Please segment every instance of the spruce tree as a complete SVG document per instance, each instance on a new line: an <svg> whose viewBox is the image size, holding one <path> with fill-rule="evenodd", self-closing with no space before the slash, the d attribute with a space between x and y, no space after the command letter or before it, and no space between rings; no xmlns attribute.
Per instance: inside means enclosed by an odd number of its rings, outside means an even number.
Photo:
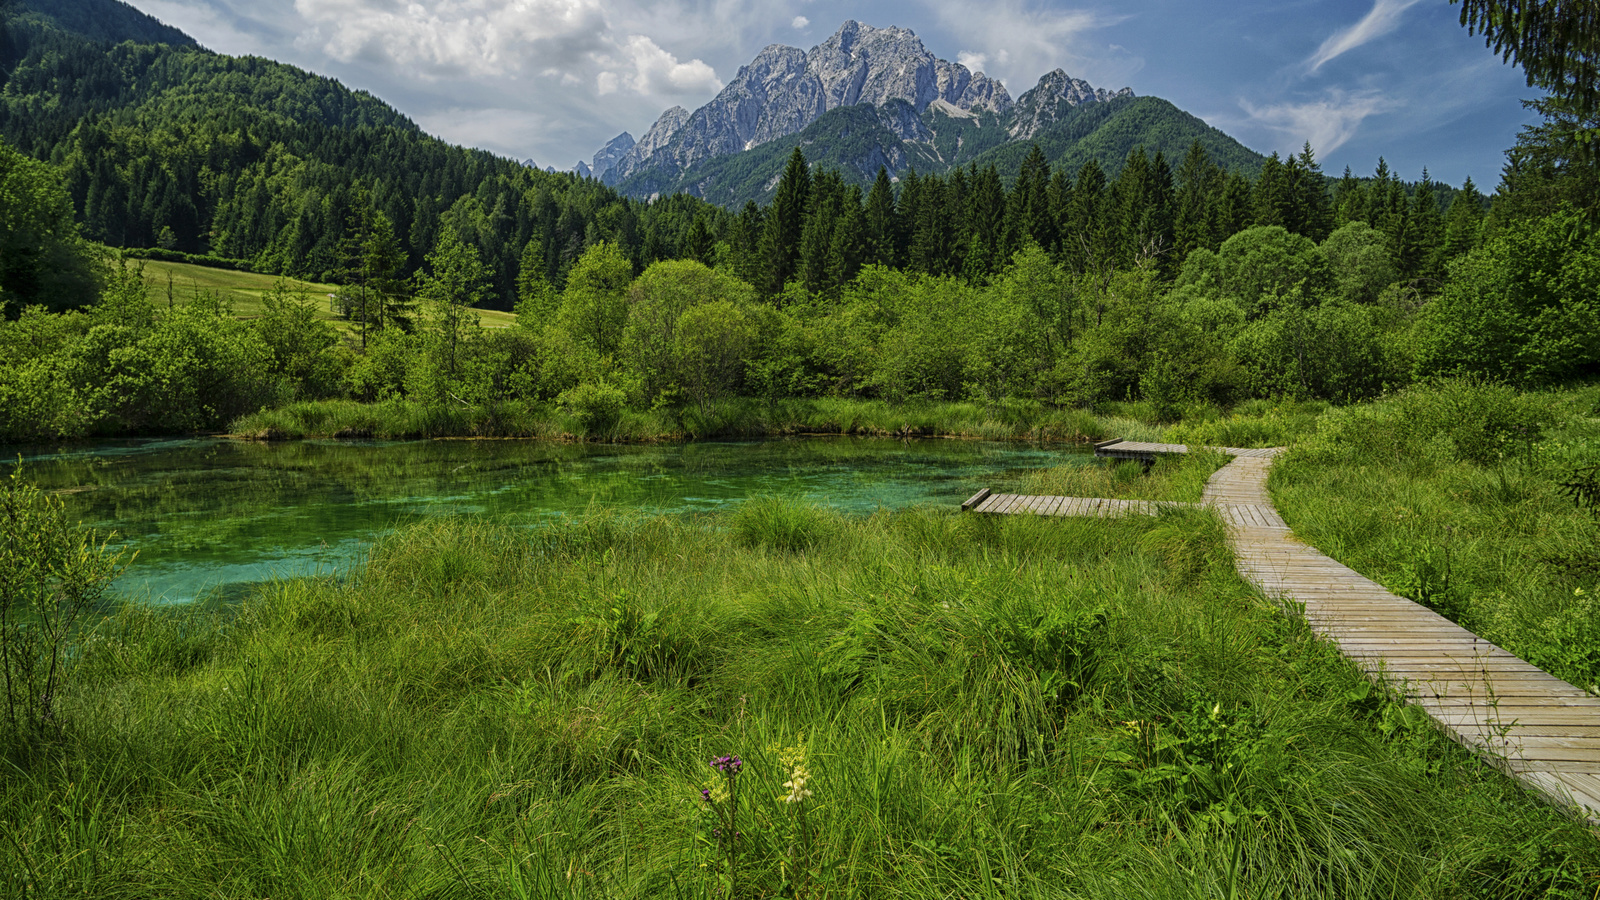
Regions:
<svg viewBox="0 0 1600 900"><path fill-rule="evenodd" d="M1017 180L1007 205L1019 243L1030 241L1047 250L1057 242L1056 227L1051 208L1049 193L1051 178L1050 166L1039 146L1035 143L1021 165Z"/></svg>
<svg viewBox="0 0 1600 900"><path fill-rule="evenodd" d="M1350 168L1346 166L1342 176L1334 188L1332 203L1335 228L1357 221L1370 224L1367 206L1367 193L1360 181L1353 176Z"/></svg>
<svg viewBox="0 0 1600 900"><path fill-rule="evenodd" d="M1254 226L1281 226L1287 228L1293 222L1293 197L1292 172L1288 171L1277 153L1273 152L1264 162L1253 192L1254 210Z"/></svg>
<svg viewBox="0 0 1600 900"><path fill-rule="evenodd" d="M844 209L835 226L828 259L828 280L835 289L847 284L854 279L866 260L867 252L867 242L866 217L858 202L854 203L847 200Z"/></svg>
<svg viewBox="0 0 1600 900"><path fill-rule="evenodd" d="M1079 272L1091 271L1111 262L1104 258L1106 254L1102 216L1106 178L1096 159L1090 158L1079 170L1071 195L1069 209L1062 235L1063 256L1070 269Z"/></svg>
<svg viewBox="0 0 1600 900"><path fill-rule="evenodd" d="M709 267L715 263L715 239L708 224L706 214L696 215L684 240L684 255Z"/></svg>
<svg viewBox="0 0 1600 900"><path fill-rule="evenodd" d="M891 267L900 265L900 255L897 248L900 242L897 233L896 204L892 186L886 169L881 165L867 198L863 226L865 249L865 262Z"/></svg>
<svg viewBox="0 0 1600 900"><path fill-rule="evenodd" d="M1484 217L1483 198L1469 176L1456 194L1446 214L1444 239L1441 248L1442 261L1446 262L1467 252L1475 247L1480 239Z"/></svg>
<svg viewBox="0 0 1600 900"><path fill-rule="evenodd" d="M1066 225L1072 200L1072 182L1064 170L1055 170L1051 178L1048 190L1050 244L1045 248L1057 264L1061 264L1064 257L1063 231Z"/></svg>
<svg viewBox="0 0 1600 900"><path fill-rule="evenodd" d="M1424 168L1422 179L1415 190L1407 217L1407 222L1399 255L1400 270L1405 277L1436 283L1442 281L1443 271L1442 248L1444 244L1445 222L1436 199L1431 180Z"/></svg>
<svg viewBox="0 0 1600 900"><path fill-rule="evenodd" d="M1295 161L1292 183L1294 197L1295 223L1290 229L1319 243L1331 233L1333 217L1328 194L1326 179L1314 155L1308 140Z"/></svg>
<svg viewBox="0 0 1600 900"><path fill-rule="evenodd" d="M973 176L966 208L966 218L970 226L967 250L963 270L968 279L976 283L984 282L1003 265L1011 250L1006 241L1007 208L1005 193L995 166L991 166Z"/></svg>
<svg viewBox="0 0 1600 900"><path fill-rule="evenodd" d="M1195 249L1206 248L1214 251L1221 241L1214 239L1216 206L1219 202L1224 175L1220 167L1211 161L1202 143L1197 138L1191 145L1176 172L1174 210L1174 255L1179 264Z"/></svg>
<svg viewBox="0 0 1600 900"><path fill-rule="evenodd" d="M520 259L517 280L517 303L515 308L519 324L530 329L541 330L553 321L559 304L559 295L545 276L545 264L542 237L536 236L527 242Z"/></svg>
<svg viewBox="0 0 1600 900"><path fill-rule="evenodd" d="M779 296L787 282L797 273L812 180L809 166L800 148L796 146L779 181L773 202L767 211L760 252L764 268L761 273L760 286L767 296Z"/></svg>

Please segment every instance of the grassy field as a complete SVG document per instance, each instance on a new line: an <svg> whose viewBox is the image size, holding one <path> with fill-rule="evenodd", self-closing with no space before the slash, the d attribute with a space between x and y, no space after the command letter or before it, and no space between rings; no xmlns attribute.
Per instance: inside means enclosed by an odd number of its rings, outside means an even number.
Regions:
<svg viewBox="0 0 1600 900"><path fill-rule="evenodd" d="M142 261L150 302L163 309L171 303L179 306L189 302L200 292L217 292L231 302L235 314L242 318L251 318L261 313L261 296L271 289L280 277L189 264L150 260ZM314 283L284 278L291 290L303 293L315 301L319 314L346 334L353 333L353 324L334 315L328 303L328 295L340 289L337 285ZM487 328L508 327L517 320L513 313L491 310L478 310L480 325Z"/></svg>
<svg viewBox="0 0 1600 900"><path fill-rule="evenodd" d="M920 510L853 518L768 498L713 519L643 518L601 513L535 533L476 520L440 519L389 536L351 576L273 584L236 611L167 613L131 608L109 614L79 648L49 736L0 735L8 772L0 787L0 892L35 897L1018 897L1591 897L1600 879L1600 842L1370 689L1350 664L1236 576L1218 519L1197 510L1126 520L1036 520Z"/></svg>

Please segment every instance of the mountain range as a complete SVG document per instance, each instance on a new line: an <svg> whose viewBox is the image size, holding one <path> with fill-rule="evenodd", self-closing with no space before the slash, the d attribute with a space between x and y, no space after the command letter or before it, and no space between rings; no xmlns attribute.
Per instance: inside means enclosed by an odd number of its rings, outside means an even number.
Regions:
<svg viewBox="0 0 1600 900"><path fill-rule="evenodd" d="M665 111L638 142L625 132L606 144L578 174L598 178L635 198L685 192L724 206L769 199L788 156L799 145L812 165L842 171L847 181L868 185L881 167L896 177L911 169L927 175L970 165L995 165L1004 177L1013 176L1031 146L1038 144L1052 164L1074 170L1092 157L1113 174L1135 146L1176 159L1197 140L1223 167L1254 174L1264 159L1218 130L1160 98L1135 96L1130 87L1110 92L1056 68L1014 101L1000 81L934 56L911 30L894 27L877 28L852 20L809 52L783 45L768 45L712 100L693 112L677 106Z"/></svg>

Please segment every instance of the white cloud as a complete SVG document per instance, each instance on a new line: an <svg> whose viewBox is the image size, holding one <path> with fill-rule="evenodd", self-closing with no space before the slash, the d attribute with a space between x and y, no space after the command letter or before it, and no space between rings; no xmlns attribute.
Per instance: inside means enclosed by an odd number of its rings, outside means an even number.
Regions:
<svg viewBox="0 0 1600 900"><path fill-rule="evenodd" d="M1375 0L1373 9L1357 23L1329 36L1305 64L1314 72L1325 63L1372 40L1394 31L1398 27L1401 14L1420 0Z"/></svg>
<svg viewBox="0 0 1600 900"><path fill-rule="evenodd" d="M659 47L647 36L631 35L622 47L622 65L633 72L626 80L633 90L641 94L658 95L681 95L714 92L722 86L711 67L699 59L681 63L675 56Z"/></svg>
<svg viewBox="0 0 1600 900"><path fill-rule="evenodd" d="M1264 126L1283 135L1285 140L1281 147L1297 151L1303 142L1309 141L1316 153L1326 156L1354 136L1362 121L1373 115L1391 111L1405 105L1373 91L1351 93L1338 89L1330 89L1323 99L1299 103L1279 103L1257 107L1245 99L1239 102L1253 123Z"/></svg>
<svg viewBox="0 0 1600 900"><path fill-rule="evenodd" d="M995 0L977 7L965 0L924 0L950 32L962 35L969 48L959 53L956 59L968 68L998 78L1017 91L1032 87L1036 78L1060 66L1076 77L1104 80L1125 78L1143 66L1142 60L1104 46L1090 46L1089 34L1123 20L1124 16L1110 16L1089 10L1047 8L1026 0Z"/></svg>
<svg viewBox="0 0 1600 900"><path fill-rule="evenodd" d="M796 30L805 30L810 24L810 20L804 16L795 16L791 23L791 27Z"/></svg>
<svg viewBox="0 0 1600 900"><path fill-rule="evenodd" d="M712 67L698 58L682 61L647 36L615 30L600 0L294 0L295 9L311 27L296 42L313 45L339 60L389 66L426 78L514 76L524 71L537 71L566 85L592 83L600 96L625 91L643 94L671 96L716 90L721 86Z"/></svg>

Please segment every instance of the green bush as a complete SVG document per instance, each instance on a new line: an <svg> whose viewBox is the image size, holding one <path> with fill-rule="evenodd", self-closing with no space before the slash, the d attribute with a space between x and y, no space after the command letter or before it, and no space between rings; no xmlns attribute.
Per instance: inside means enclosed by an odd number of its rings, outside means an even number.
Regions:
<svg viewBox="0 0 1600 900"><path fill-rule="evenodd" d="M605 436L610 434L621 421L627 398L625 391L606 380L584 382L561 393L556 402L572 414L580 424L586 434L593 436Z"/></svg>
<svg viewBox="0 0 1600 900"><path fill-rule="evenodd" d="M68 520L61 499L45 494L22 478L20 464L0 485L0 699L4 705L0 712L0 734L25 741L42 737L57 730L57 701L70 679L75 659L70 650L81 615L97 606L119 568L120 555L110 550L106 539L76 529Z"/></svg>

